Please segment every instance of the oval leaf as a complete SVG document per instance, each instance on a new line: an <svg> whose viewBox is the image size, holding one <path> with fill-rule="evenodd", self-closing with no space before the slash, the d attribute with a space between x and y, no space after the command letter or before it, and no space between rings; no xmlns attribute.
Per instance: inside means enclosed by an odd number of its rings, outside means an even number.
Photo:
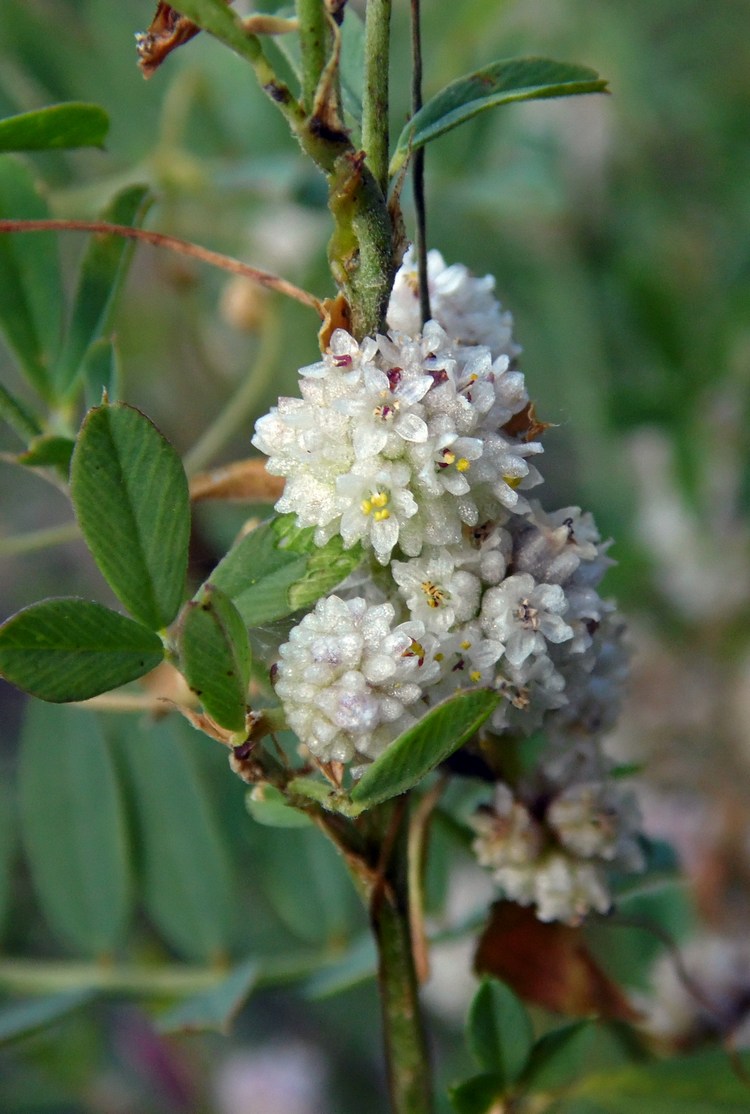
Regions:
<svg viewBox="0 0 750 1114"><path fill-rule="evenodd" d="M742 1057L741 1068L725 1050L716 1050L685 1057L675 1057L670 1060L631 1067L586 1077L573 1090L574 1097L586 1100L585 1110L590 1102L610 1114L648 1114L652 1111L662 1114L746 1114L749 1107L746 1073L749 1065L748 1057Z"/></svg>
<svg viewBox="0 0 750 1114"><path fill-rule="evenodd" d="M22 835L37 896L49 924L80 951L93 956L111 953L123 936L131 906L130 857L122 803L110 750L93 713L79 709L65 709L30 703L23 731L19 773L19 792Z"/></svg>
<svg viewBox="0 0 750 1114"><path fill-rule="evenodd" d="M508 987L493 979L484 979L471 1004L468 1021L468 1041L473 1055L481 1068L500 1077L505 1090L516 1081L525 1066L534 1043L534 1034L531 1020L523 1004Z"/></svg>
<svg viewBox="0 0 750 1114"><path fill-rule="evenodd" d="M287 804L284 794L273 786L265 784L253 787L246 796L246 806L248 812L256 822L268 827L289 828L311 827L312 821L306 813Z"/></svg>
<svg viewBox="0 0 750 1114"><path fill-rule="evenodd" d="M109 127L109 118L103 108L93 104L69 102L10 117L0 121L0 151L20 151L56 149L68 149L84 147L102 147Z"/></svg>
<svg viewBox="0 0 750 1114"><path fill-rule="evenodd" d="M212 1030L227 1034L236 1016L250 995L260 973L257 963L251 960L239 965L215 987L192 996L159 1016L156 1025L157 1030L162 1033L202 1032Z"/></svg>
<svg viewBox="0 0 750 1114"><path fill-rule="evenodd" d="M49 370L58 346L63 303L56 238L52 232L0 234L0 325L26 376L37 391L44 397L51 395ZM37 192L33 177L25 166L10 156L1 156L0 161L0 219L46 219L49 215L47 207Z"/></svg>
<svg viewBox="0 0 750 1114"><path fill-rule="evenodd" d="M607 83L593 70L584 66L559 62L546 58L531 57L499 60L480 70L454 80L426 103L412 118L401 133L390 167L391 176L399 171L411 152L485 110L507 103L606 91Z"/></svg>
<svg viewBox="0 0 750 1114"><path fill-rule="evenodd" d="M90 237L80 269L75 297L63 348L54 371L54 378L57 390L62 394L69 390L77 381L84 369L84 358L91 345L107 331L114 309L117 297L133 256L135 243L116 234L106 235L99 234ZM101 214L101 219L113 223L136 226L140 225L148 209L148 191L146 186L137 185L127 187L117 194Z"/></svg>
<svg viewBox="0 0 750 1114"><path fill-rule="evenodd" d="M147 911L164 937L179 953L201 961L225 955L229 945L233 904L233 889L227 850L190 748L195 740L180 738L178 724L164 723L148 725L132 719L122 750L134 784L135 809L142 848L143 893Z"/></svg>
<svg viewBox="0 0 750 1114"><path fill-rule="evenodd" d="M245 725L247 706L247 692L250 676L251 656L247 630L242 618L228 596L209 583L200 593L200 598L187 604L181 626L179 640L180 666L189 685L200 699L207 713L221 726L233 731L240 731Z"/></svg>
<svg viewBox="0 0 750 1114"><path fill-rule="evenodd" d="M489 1114L501 1108L497 1104L503 1093L503 1082L502 1078L492 1073L484 1073L468 1079L450 1088L449 1093L451 1104L457 1114Z"/></svg>
<svg viewBox="0 0 750 1114"><path fill-rule="evenodd" d="M5 1005L0 1010L0 1043L6 1043L29 1036L46 1027L95 999L96 994L94 990L83 988Z"/></svg>
<svg viewBox="0 0 750 1114"><path fill-rule="evenodd" d="M23 690L46 701L63 702L83 700L143 676L163 660L164 648L157 635L139 624L95 602L74 598L61 598L42 601L20 611L0 626L0 675Z"/></svg>
<svg viewBox="0 0 750 1114"><path fill-rule="evenodd" d="M366 771L351 793L351 800L363 807L368 807L407 791L467 741L495 710L502 698L498 693L485 688L459 693L436 706L416 725L400 735Z"/></svg>
<svg viewBox="0 0 750 1114"><path fill-rule="evenodd" d="M71 464L71 491L76 514L84 537L105 579L133 616L156 631L168 625L176 615L182 599L187 564L190 521L188 484L179 456L150 420L137 410L120 402L91 409L84 421Z"/></svg>
<svg viewBox="0 0 750 1114"><path fill-rule="evenodd" d="M28 467L56 467L67 477L75 442L67 437L49 434L33 438L26 452L20 454L15 458L17 462Z"/></svg>
<svg viewBox="0 0 750 1114"><path fill-rule="evenodd" d="M523 1075L523 1092L548 1092L561 1090L582 1077L585 1057L595 1034L595 1023L584 1020L560 1027L543 1035L534 1047L528 1064Z"/></svg>

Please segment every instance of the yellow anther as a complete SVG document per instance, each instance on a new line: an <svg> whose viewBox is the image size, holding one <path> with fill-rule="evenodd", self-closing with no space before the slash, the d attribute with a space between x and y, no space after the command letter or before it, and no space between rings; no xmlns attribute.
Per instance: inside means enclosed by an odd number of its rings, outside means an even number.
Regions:
<svg viewBox="0 0 750 1114"><path fill-rule="evenodd" d="M440 652L439 652L434 655L434 659L436 662L441 663L444 659L444 655Z"/></svg>
<svg viewBox="0 0 750 1114"><path fill-rule="evenodd" d="M471 682L475 683L479 682L481 678L481 671L473 670L469 675Z"/></svg>
<svg viewBox="0 0 750 1114"><path fill-rule="evenodd" d="M364 515L369 515L372 510L372 504L370 500L363 500L361 504L361 510Z"/></svg>
<svg viewBox="0 0 750 1114"><path fill-rule="evenodd" d="M514 489L518 487L521 482L523 477L518 477L514 476L504 475L502 478L506 484L510 487Z"/></svg>
<svg viewBox="0 0 750 1114"><path fill-rule="evenodd" d="M456 458L454 453L451 450L447 449L443 451L443 459L446 464L451 465L454 463Z"/></svg>
<svg viewBox="0 0 750 1114"><path fill-rule="evenodd" d="M373 516L375 521L378 522L386 520L390 518L390 512L385 508L376 511Z"/></svg>
<svg viewBox="0 0 750 1114"><path fill-rule="evenodd" d="M460 458L456 464L456 470L461 473L469 470L471 466L469 461L465 458Z"/></svg>
<svg viewBox="0 0 750 1114"><path fill-rule="evenodd" d="M372 495L371 500L370 500L373 507L380 508L385 507L388 502L388 494L385 492L379 492Z"/></svg>
<svg viewBox="0 0 750 1114"><path fill-rule="evenodd" d="M465 651L471 648L472 642L465 640L460 643L460 648Z"/></svg>

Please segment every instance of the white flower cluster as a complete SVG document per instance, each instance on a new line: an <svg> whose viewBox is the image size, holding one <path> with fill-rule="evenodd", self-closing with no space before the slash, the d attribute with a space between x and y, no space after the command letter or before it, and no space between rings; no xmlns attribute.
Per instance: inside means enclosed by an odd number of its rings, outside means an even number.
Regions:
<svg viewBox="0 0 750 1114"><path fill-rule="evenodd" d="M409 255L398 273L388 314L389 334L358 341L337 329L322 361L301 370L301 398L285 398L257 424L253 444L269 456L267 469L287 480L276 509L295 514L300 525L314 527L318 545L339 534L347 548L360 541L371 557L356 579L319 604L292 630L273 675L289 724L319 761L371 761L429 707L460 689L491 686L505 697L486 728L493 736L528 735L543 726L551 748L543 775L544 814L532 803L532 787L499 785L493 809L477 817L477 853L513 900L536 904L543 919L577 920L589 909L603 910L610 904L601 864L635 865L634 819L606 777L599 739L614 719L626 664L620 622L612 605L598 595L598 583L610 563L591 516L571 506L549 514L523 494L542 480L530 459L543 452L523 376L514 366L519 351L512 338L512 321L493 296L494 280L473 278L463 266L447 267L438 252L429 253L429 279L433 320L420 327L415 269Z"/></svg>

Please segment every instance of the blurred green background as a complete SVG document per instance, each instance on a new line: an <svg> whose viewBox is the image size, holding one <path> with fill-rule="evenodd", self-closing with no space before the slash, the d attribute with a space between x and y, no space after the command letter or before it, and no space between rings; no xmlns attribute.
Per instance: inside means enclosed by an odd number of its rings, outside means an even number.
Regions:
<svg viewBox="0 0 750 1114"><path fill-rule="evenodd" d="M675 842L691 879L700 920L712 930L731 933L746 924L750 907L750 827L745 804L750 784L750 438L750 4L745 0L526 0L468 0L455 4L424 2L425 95L460 74L513 54L539 54L592 66L610 81L612 95L514 106L481 116L427 149L429 240L447 259L496 276L498 295L513 315L529 389L541 416L556 425L545 438L545 506L577 504L593 511L618 563L608 582L631 621L634 662L632 693L613 746L625 760L649 764L640 791L649 831ZM136 69L133 35L153 17L148 0L3 0L0 39L0 117L68 99L100 102L113 120L106 151L29 157L55 215L90 219L127 182L147 182L156 196L147 226L212 247L278 272L324 297L332 292L324 258L329 226L323 181L304 163L245 64L204 35L177 52L148 83ZM134 1005L103 1004L0 1056L0 1109L10 1112L219 1110L220 1114L308 1114L383 1109L372 983L316 1004L279 989L263 993L244 1014L232 1044L215 1037L163 1044ZM298 367L316 358L316 320L303 307L263 298L218 272L140 247L115 322L127 400L144 410L183 453L189 450L237 387L255 370L256 414L295 388ZM304 835L270 833L245 821L241 787L225 775L223 757L190 733L195 762L210 785L221 840L232 853L238 900L231 917L233 948L299 947L354 938L365 927L333 857L301 869L306 856L326 855ZM53 592L108 598L81 546L72 544L0 558L2 615ZM8 538L71 518L65 498L28 471L0 461L0 536ZM53 956L67 953L42 922L25 868L17 865L13 903L1 901L5 953ZM200 509L194 571L207 570L241 527L246 508ZM448 984L434 991L438 1056L445 1076L465 1070L450 999L466 989ZM407 4L396 0L394 19L392 124L397 135L408 112ZM3 780L12 780L22 699L1 687ZM181 954L173 940L156 942L146 919L128 945L129 954ZM289 910L273 885L275 871L297 870L302 919ZM59 240L70 282L84 239L70 233ZM249 456L250 421L216 460ZM23 394L11 361L1 350L0 379ZM0 450L17 451L15 436L3 429Z"/></svg>

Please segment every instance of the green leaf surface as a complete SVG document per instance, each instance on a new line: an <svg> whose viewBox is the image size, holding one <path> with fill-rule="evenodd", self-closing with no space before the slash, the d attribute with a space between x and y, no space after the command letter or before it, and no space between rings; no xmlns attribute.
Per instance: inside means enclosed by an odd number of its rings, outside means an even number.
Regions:
<svg viewBox="0 0 750 1114"><path fill-rule="evenodd" d="M79 951L92 956L108 955L121 942L130 913L132 895L129 848L123 806L111 751L94 714L80 709L65 709L33 702L28 707L23 730L19 772L19 791L21 830L35 891L48 924Z"/></svg>
<svg viewBox="0 0 750 1114"><path fill-rule="evenodd" d="M200 699L206 711L221 726L233 731L240 731L245 725L247 706L247 695L251 666L251 656L248 636L244 621L228 596L209 582L200 592L196 599L186 604L180 625L179 642L180 667L190 687Z"/></svg>
<svg viewBox="0 0 750 1114"><path fill-rule="evenodd" d="M84 370L83 363L90 346L108 330L118 295L132 259L135 245L132 241L115 234L107 235L97 234L91 236L79 271L78 283L63 347L54 370L56 389L62 396L70 390ZM149 203L147 186L136 185L127 187L115 196L101 214L101 219L109 222L138 227L147 213Z"/></svg>
<svg viewBox="0 0 750 1114"><path fill-rule="evenodd" d="M283 828L296 828L312 826L312 821L307 814L295 808L289 806L283 793L271 785L254 786L246 795L246 803L247 811L256 822L268 827Z"/></svg>
<svg viewBox="0 0 750 1114"><path fill-rule="evenodd" d="M96 996L96 991L83 988L43 997L5 1004L0 1009L0 1044L8 1043L34 1034L94 1000Z"/></svg>
<svg viewBox="0 0 750 1114"><path fill-rule="evenodd" d="M161 641L154 633L137 623L95 602L74 598L61 598L41 601L18 612L0 626L0 675L23 690L46 701L61 702L84 700L145 675L163 660L164 650Z"/></svg>
<svg viewBox="0 0 750 1114"><path fill-rule="evenodd" d="M63 301L56 238L53 233L39 232L27 233L0 233L0 326L24 373L34 388L46 399L50 394L50 368L59 343ZM48 208L39 195L30 170L12 156L0 156L0 219L45 219L49 217Z"/></svg>
<svg viewBox="0 0 750 1114"><path fill-rule="evenodd" d="M525 1066L534 1043L534 1034L531 1020L523 1004L509 988L495 979L484 979L476 993L469 1009L467 1038L472 1054L481 1068L496 1075L503 1080L503 1084L506 1089L515 1082Z"/></svg>
<svg viewBox="0 0 750 1114"><path fill-rule="evenodd" d="M738 1075L728 1054L721 1050L701 1053L687 1057L676 1057L666 1061L594 1075L584 1079L575 1089L576 1109L585 1110L587 1104L606 1110L608 1114L746 1114L750 1106L750 1088L745 1080ZM745 1073L750 1069L750 1057L744 1056L742 1060Z"/></svg>
<svg viewBox="0 0 750 1114"><path fill-rule="evenodd" d="M256 961L251 960L237 966L215 987L187 999L159 1015L156 1022L156 1029L163 1034L215 1031L227 1035L236 1016L251 994L257 980L259 969Z"/></svg>
<svg viewBox="0 0 750 1114"><path fill-rule="evenodd" d="M453 81L427 102L402 130L390 166L391 176L399 171L411 152L484 111L499 105L523 101L606 91L607 82L586 66L558 62L547 58L529 57L500 60Z"/></svg>
<svg viewBox="0 0 750 1114"><path fill-rule="evenodd" d="M25 443L42 433L41 427L37 419L26 406L4 386L0 383L0 417L12 428Z"/></svg>
<svg viewBox="0 0 750 1114"><path fill-rule="evenodd" d="M84 397L88 407L99 405L105 396L111 402L119 399L121 374L119 353L117 345L113 339L100 338L92 343L84 356L81 367L81 376L84 386Z"/></svg>
<svg viewBox="0 0 750 1114"><path fill-rule="evenodd" d="M581 1077L584 1060L596 1032L594 1023L584 1020L571 1023L546 1033L538 1040L532 1049L528 1064L523 1073L522 1084L523 1091L533 1093L561 1090Z"/></svg>
<svg viewBox="0 0 750 1114"><path fill-rule="evenodd" d="M354 939L341 957L334 962L321 967L304 982L302 989L304 996L311 1000L322 1000L336 995L375 978L377 974L378 960L375 942L370 931Z"/></svg>
<svg viewBox="0 0 750 1114"><path fill-rule="evenodd" d="M351 792L352 801L364 807L369 807L407 791L466 742L490 716L502 698L499 694L487 689L477 689L456 694L435 707L416 725L399 736L367 770Z"/></svg>
<svg viewBox="0 0 750 1114"><path fill-rule="evenodd" d="M310 608L318 599L327 594L347 577L362 562L363 550L359 544L349 549L345 549L341 538L337 535L330 539L325 546L312 548L308 558L306 570L301 579L291 586L288 593L289 603L292 611Z"/></svg>
<svg viewBox="0 0 750 1114"><path fill-rule="evenodd" d="M53 435L42 435L33 439L26 452L19 454L16 458L17 462L28 467L43 467L52 466L58 468L67 476L75 443L71 438Z"/></svg>
<svg viewBox="0 0 750 1114"><path fill-rule="evenodd" d="M107 113L98 105L76 102L68 102L17 115L0 120L0 151L36 151L52 149L68 149L84 147L103 147L110 122Z"/></svg>
<svg viewBox="0 0 750 1114"><path fill-rule="evenodd" d="M135 808L142 852L142 883L146 909L164 938L182 955L202 962L225 955L230 945L234 893L228 853L192 749L202 743L192 731L186 736L180 729L182 725L169 722L149 725L134 719L130 720L122 751L133 783Z"/></svg>
<svg viewBox="0 0 750 1114"><path fill-rule="evenodd" d="M246 34L238 17L226 4L223 0L180 0L179 11L240 55L252 62L258 57L259 50L255 43L255 37Z"/></svg>
<svg viewBox="0 0 750 1114"><path fill-rule="evenodd" d="M483 1073L470 1078L449 1089L449 1097L456 1114L487 1114L499 1108L496 1106L498 1099L502 1096L504 1087L502 1077L492 1073Z"/></svg>
<svg viewBox="0 0 750 1114"><path fill-rule="evenodd" d="M228 553L212 573L209 581L230 597L246 624L254 627L291 614L294 608L289 599L290 588L305 575L308 565L307 555L279 548L279 539L271 521L261 524L241 539Z"/></svg>
<svg viewBox="0 0 750 1114"><path fill-rule="evenodd" d="M93 408L84 420L71 464L71 493L80 528L97 564L113 591L134 617L156 631L168 625L176 615L182 599L187 565L190 518L188 484L179 456L150 420L137 410L122 403Z"/></svg>
<svg viewBox="0 0 750 1114"><path fill-rule="evenodd" d="M267 899L282 922L300 939L317 948L337 946L356 931L364 928L361 906L339 854L317 829L287 829L283 834L259 826L252 832L257 844L257 870Z"/></svg>
<svg viewBox="0 0 750 1114"><path fill-rule="evenodd" d="M15 812L15 805L10 786L4 782L0 784L0 935L5 924L10 902L12 884L14 880L12 876L12 872L17 844L17 820Z"/></svg>

